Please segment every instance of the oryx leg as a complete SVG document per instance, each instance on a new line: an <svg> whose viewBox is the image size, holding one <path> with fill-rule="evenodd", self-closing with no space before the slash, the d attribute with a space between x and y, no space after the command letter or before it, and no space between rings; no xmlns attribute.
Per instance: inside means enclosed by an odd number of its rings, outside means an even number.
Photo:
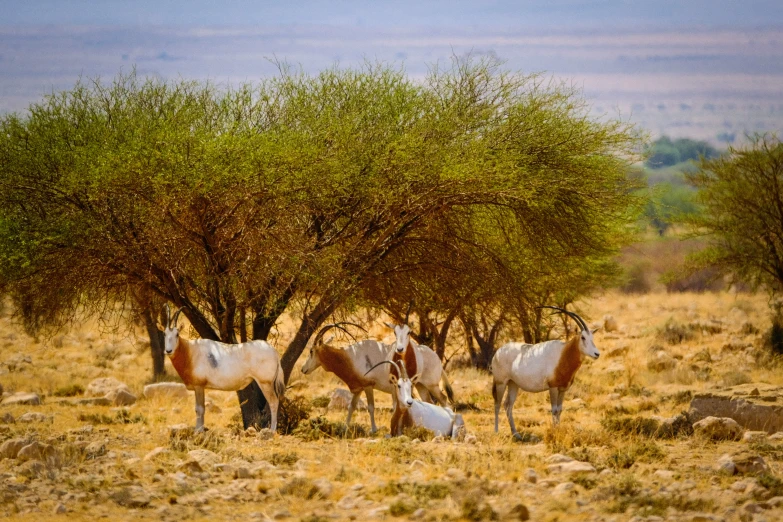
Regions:
<svg viewBox="0 0 783 522"><path fill-rule="evenodd" d="M550 399L552 418L554 425L558 425L560 418L560 412L562 409L562 404L565 392L566 391L556 387L549 388L550 395Z"/></svg>
<svg viewBox="0 0 783 522"><path fill-rule="evenodd" d="M495 411L495 433L497 433L499 428L499 413L501 405L506 388L506 384L503 382L499 382L497 383L493 383L494 413Z"/></svg>
<svg viewBox="0 0 783 522"><path fill-rule="evenodd" d="M274 383L262 383L257 380L256 381L266 399L270 409L271 421L270 428L273 433L276 433L279 402L279 398L275 392Z"/></svg>
<svg viewBox="0 0 783 522"><path fill-rule="evenodd" d="M204 430L205 397L205 389L202 387L194 387L195 395L195 402L196 422L196 426L195 428L196 432L200 432Z"/></svg>
<svg viewBox="0 0 783 522"><path fill-rule="evenodd" d="M422 401L432 403L434 403L431 395L430 390L421 383L418 382L414 385Z"/></svg>
<svg viewBox="0 0 783 522"><path fill-rule="evenodd" d="M507 415L512 434L515 437L519 437L519 435L514 422L513 415L513 407L516 400L519 388L513 381L509 381L507 385L508 391L504 405L505 405Z"/></svg>
<svg viewBox="0 0 783 522"><path fill-rule="evenodd" d="M440 406L445 406L449 404L445 395L437 385L433 388L427 388L427 391L431 394L431 399L434 398Z"/></svg>
<svg viewBox="0 0 783 522"><path fill-rule="evenodd" d="M368 386L370 387L365 388L365 393L367 400L367 404L368 412L370 417L371 425L371 433L376 433L377 429L374 416L374 391L372 386Z"/></svg>
<svg viewBox="0 0 783 522"><path fill-rule="evenodd" d="M360 399L360 395L362 390L360 390L356 393L352 392L352 397L351 402L348 408L348 413L346 421L346 426L350 426L352 414L356 407Z"/></svg>
<svg viewBox="0 0 783 522"><path fill-rule="evenodd" d="M556 408L557 423L559 424L562 411L563 407L564 398L566 389L561 388L559 390Z"/></svg>

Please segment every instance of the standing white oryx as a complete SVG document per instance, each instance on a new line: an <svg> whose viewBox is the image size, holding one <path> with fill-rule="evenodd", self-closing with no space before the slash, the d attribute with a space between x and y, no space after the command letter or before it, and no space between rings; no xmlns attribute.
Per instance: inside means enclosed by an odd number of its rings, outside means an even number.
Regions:
<svg viewBox="0 0 783 522"><path fill-rule="evenodd" d="M308 357L301 370L304 375L309 374L319 367L323 367L327 371L333 373L345 383L353 395L348 411L346 423L350 424L352 414L363 390L366 396L371 423L372 432L377 431L374 415L374 389L393 394L393 388L389 381L389 370L385 367L372 369L379 363L389 358L390 347L374 340L363 340L344 348L340 348L330 345L331 339L326 342L322 341L323 334L331 328L345 329L339 323L325 325L317 334L314 340Z"/></svg>
<svg viewBox="0 0 783 522"><path fill-rule="evenodd" d="M181 337L177 320L183 308L178 309L171 319L169 305L165 305L166 327L158 326L164 333L165 354L169 355L172 364L187 387L195 391L196 431L202 431L204 427L205 397L205 388L227 391L236 391L242 389L255 380L261 389L270 407L271 419L271 430L276 432L278 406L285 390L284 374L277 351L265 341L257 340L239 344L227 344L205 339L186 340Z"/></svg>
<svg viewBox="0 0 783 522"><path fill-rule="evenodd" d="M456 413L450 408L412 399L412 389L419 379L418 375L409 378L405 365L400 365L390 360L380 361L377 366L388 364L401 376L396 378L395 373L389 372L389 381L394 389L394 409L390 426L390 432L392 436L403 435L404 429L412 427L423 427L434 432L435 436L445 436L456 439L464 428L464 421L461 414Z"/></svg>
<svg viewBox="0 0 783 522"><path fill-rule="evenodd" d="M394 351L391 355L390 360L406 367L408 375L419 375L415 386L423 401L432 402L433 397L442 405L447 404L446 396L453 405L454 400L453 391L444 371L441 361L435 352L427 346L415 343L411 337L411 328L406 324L393 326L385 322L387 327L393 329L395 333ZM438 385L442 379L446 397ZM396 372L396 368L392 367L390 372ZM400 378L399 373L395 377Z"/></svg>
<svg viewBox="0 0 783 522"><path fill-rule="evenodd" d="M516 342L507 343L496 351L491 364L491 369L493 376L493 394L495 409L495 432L498 432L498 418L501 401L508 386L508 395L504 404L512 433L515 437L519 437L513 418L513 407L519 389L529 392L539 392L549 390L550 394L551 409L554 425L559 423L565 393L573 383L577 370L581 367L583 355L597 360L600 355L593 341L593 334L582 319L577 314L558 307L544 306L566 314L577 322L581 331L566 342L558 340L552 340L536 344L528 344Z"/></svg>

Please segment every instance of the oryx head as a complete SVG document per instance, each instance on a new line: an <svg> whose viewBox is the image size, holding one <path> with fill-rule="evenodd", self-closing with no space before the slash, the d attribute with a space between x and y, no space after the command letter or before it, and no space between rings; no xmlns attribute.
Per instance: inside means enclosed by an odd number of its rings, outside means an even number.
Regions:
<svg viewBox="0 0 783 522"><path fill-rule="evenodd" d="M577 314L559 307L549 306L543 306L539 308L548 308L556 310L567 315L576 321L580 328L580 338L579 347L582 354L593 359L597 359L600 355L594 343L593 334L598 330L591 331L587 326L583 319Z"/></svg>
<svg viewBox="0 0 783 522"><path fill-rule="evenodd" d="M170 308L168 303L164 305L165 319L166 322L165 327L159 324L158 328L164 332L164 350L167 355L171 356L176 349L179 343L179 334L180 328L177 322L180 314L184 307L179 308L171 318Z"/></svg>
<svg viewBox="0 0 783 522"><path fill-rule="evenodd" d="M410 408L413 404L412 387L418 382L419 374L417 374L413 377L409 378L404 364L400 365L393 361L389 360L384 360L375 365L366 372L365 375L377 367L383 364L393 365L397 370L399 378L390 372L389 377L389 381L395 388L395 392L399 406L404 409Z"/></svg>
<svg viewBox="0 0 783 522"><path fill-rule="evenodd" d="M366 331L364 328L356 324L348 322L343 322L339 323L331 323L322 327L316 335L310 349L308 358L303 365L301 369L302 373L306 375L310 373L322 365L321 361L319 357L319 353L324 347L329 345L334 338L334 336L329 337L326 341L323 341L324 334L331 328L337 328L343 331L356 341L356 339L341 325L351 325Z"/></svg>

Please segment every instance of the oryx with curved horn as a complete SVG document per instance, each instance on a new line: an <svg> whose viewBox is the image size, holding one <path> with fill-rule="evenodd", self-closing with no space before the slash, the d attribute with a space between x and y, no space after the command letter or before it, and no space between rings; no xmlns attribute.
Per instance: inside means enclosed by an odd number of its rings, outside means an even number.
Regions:
<svg viewBox="0 0 783 522"><path fill-rule="evenodd" d="M348 410L346 423L350 424L352 415L363 390L366 396L372 432L377 431L374 415L374 389L392 394L393 390L388 378L389 373L387 368L376 368L377 364L388 358L391 347L374 340L362 340L344 348L335 347L330 344L333 338L323 341L324 333L333 328L338 328L351 335L342 325L346 324L362 328L352 323L332 323L323 326L316 335L311 346L308 358L302 367L301 372L306 375L311 373L319 367L323 367L327 371L333 373L345 383L353 395Z"/></svg>
<svg viewBox="0 0 783 522"><path fill-rule="evenodd" d="M186 386L195 391L196 431L204 430L205 388L228 391L236 391L242 389L255 380L261 389L270 407L271 419L271 431L276 431L279 402L285 390L284 374L277 351L265 341L256 340L238 344L228 344L206 339L187 340L181 337L178 319L184 308L179 308L171 318L169 304L164 305L166 325L158 325L164 333L165 353L169 356L172 364Z"/></svg>
<svg viewBox="0 0 783 522"><path fill-rule="evenodd" d="M390 359L400 365L405 365L408 375L418 375L419 378L415 386L423 401L433 402L433 398L443 405L454 402L453 390L446 375L439 357L431 348L425 345L416 343L411 336L411 329L408 322L412 304L408 308L405 319L403 324L394 325L383 323L395 332L395 339ZM444 394L438 384L443 381Z"/></svg>
<svg viewBox="0 0 783 522"><path fill-rule="evenodd" d="M388 360L379 362L375 367L386 364L395 369L400 378L390 371L388 375L389 383L393 386L394 408L391 420L390 429L391 436L398 436L403 434L404 429L412 427L423 427L432 431L437 436L447 436L456 439L464 430L464 421L461 414L456 413L450 408L412 399L412 389L419 379L419 374L409 377L404 365ZM370 371L375 370L374 366Z"/></svg>
<svg viewBox="0 0 783 522"><path fill-rule="evenodd" d="M559 423L565 393L571 386L585 356L594 359L599 358L599 353L594 343L593 335L582 318L575 313L562 308L551 306L541 306L565 314L575 320L581 329L579 333L566 341L552 340L536 344L528 344L517 342L507 343L495 352L491 365L493 377L493 394L495 409L495 432L498 432L498 418L501 401L508 387L508 395L504 403L512 434L519 437L513 418L513 407L519 389L529 392L539 392L548 390L550 394L551 409L554 425Z"/></svg>

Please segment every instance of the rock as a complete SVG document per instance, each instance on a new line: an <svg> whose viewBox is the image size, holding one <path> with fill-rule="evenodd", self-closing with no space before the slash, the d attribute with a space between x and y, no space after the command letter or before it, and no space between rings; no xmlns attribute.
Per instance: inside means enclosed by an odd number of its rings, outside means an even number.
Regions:
<svg viewBox="0 0 783 522"><path fill-rule="evenodd" d="M143 394L146 399L152 399L158 397L162 397L170 399L181 399L185 400L190 398L191 394L183 383L161 382L162 383L147 384L143 390Z"/></svg>
<svg viewBox="0 0 783 522"><path fill-rule="evenodd" d="M156 447L145 455L143 458L144 461L149 461L153 460L159 456L171 453L169 449L165 447Z"/></svg>
<svg viewBox="0 0 783 522"><path fill-rule="evenodd" d="M55 507L52 512L54 514L64 514L68 512L67 508L66 507L63 503L58 503Z"/></svg>
<svg viewBox="0 0 783 522"><path fill-rule="evenodd" d="M328 405L328 409L347 410L351 403L353 395L350 391L338 388L333 391L330 396L330 401ZM368 405L361 399L357 402L356 410L366 410Z"/></svg>
<svg viewBox="0 0 783 522"><path fill-rule="evenodd" d="M595 473L596 469L590 464L586 462L574 461L565 462L549 465L547 469L549 473L562 473L566 474L589 473Z"/></svg>
<svg viewBox="0 0 783 522"><path fill-rule="evenodd" d="M249 479L253 478L253 474L250 472L249 468L244 466L239 466L241 467L237 467L233 474L235 479Z"/></svg>
<svg viewBox="0 0 783 522"><path fill-rule="evenodd" d="M783 431L778 431L768 437L769 442L770 441L779 441L783 440Z"/></svg>
<svg viewBox="0 0 783 522"><path fill-rule="evenodd" d="M607 358L612 358L621 357L627 354L630 348L628 344L622 343L624 344L617 344L615 347L608 350L601 355Z"/></svg>
<svg viewBox="0 0 783 522"><path fill-rule="evenodd" d="M724 417L733 419L742 426L753 431L764 431L770 434L783 430L783 404L776 404L783 396L783 388L778 386L759 384L747 384L732 387L726 390L697 394L691 401L689 416L693 421L698 421L707 417ZM759 395L749 395L755 389L759 389Z"/></svg>
<svg viewBox="0 0 783 522"><path fill-rule="evenodd" d="M195 429L193 426L183 423L169 426L169 433L170 439L187 439L191 437L195 434Z"/></svg>
<svg viewBox="0 0 783 522"><path fill-rule="evenodd" d="M742 452L732 456L731 460L734 462L737 473L745 475L750 474L768 473L771 470L762 457L748 452Z"/></svg>
<svg viewBox="0 0 783 522"><path fill-rule="evenodd" d="M317 495L321 498L325 499L329 497L333 491L333 487L330 481L324 478L314 479L313 483L317 491Z"/></svg>
<svg viewBox="0 0 783 522"><path fill-rule="evenodd" d="M560 454L554 454L549 457L545 461L549 464L556 464L575 461L574 459L568 456Z"/></svg>
<svg viewBox="0 0 783 522"><path fill-rule="evenodd" d="M179 464L176 469L181 472L189 474L201 473L205 470L198 461L194 459L190 458L185 461Z"/></svg>
<svg viewBox="0 0 783 522"><path fill-rule="evenodd" d="M655 372L660 372L673 369L677 366L677 360L664 351L657 351L648 358L647 365L648 370Z"/></svg>
<svg viewBox="0 0 783 522"><path fill-rule="evenodd" d="M52 419L52 418L42 413L38 412L27 412L19 417L17 420L18 422L22 423L45 422Z"/></svg>
<svg viewBox="0 0 783 522"><path fill-rule="evenodd" d="M102 456L106 454L106 447L104 442L98 441L93 441L87 445L84 451L86 459L95 459Z"/></svg>
<svg viewBox="0 0 783 522"><path fill-rule="evenodd" d="M200 464L202 468L206 469L210 469L219 462L220 458L217 454L209 450L203 449L196 449L188 452L188 456Z"/></svg>
<svg viewBox="0 0 783 522"><path fill-rule="evenodd" d="M85 395L93 397L104 397L109 393L121 389L130 392L129 387L124 383L112 377L107 377L95 379L89 383L85 391Z"/></svg>
<svg viewBox="0 0 783 522"><path fill-rule="evenodd" d="M48 444L37 442L39 441L34 441L22 447L17 454L17 459L21 461L34 460L40 460L45 461L49 459L55 459L58 457L56 448Z"/></svg>
<svg viewBox="0 0 783 522"><path fill-rule="evenodd" d="M418 508L410 515L410 519L413 520L418 520L423 518L427 511L423 508Z"/></svg>
<svg viewBox="0 0 783 522"><path fill-rule="evenodd" d="M151 500L150 496L142 487L133 485L120 489L111 494L110 498L119 505L130 508L142 508L148 506Z"/></svg>
<svg viewBox="0 0 783 522"><path fill-rule="evenodd" d="M38 394L34 393L22 392L18 392L4 398L0 404L5 405L41 405L41 400Z"/></svg>
<svg viewBox="0 0 783 522"><path fill-rule="evenodd" d="M709 416L693 424L694 432L698 435L713 440L738 440L742 437L743 429L737 422L730 418L718 417L713 417Z"/></svg>
<svg viewBox="0 0 783 522"><path fill-rule="evenodd" d="M0 422L7 424L13 424L15 423L15 419L13 415L9 412L5 412L1 417L0 415Z"/></svg>
<svg viewBox="0 0 783 522"><path fill-rule="evenodd" d="M670 481L674 480L675 473L673 471L661 469L660 470L656 470L653 474L654 476L659 478L663 480Z"/></svg>
<svg viewBox="0 0 783 522"><path fill-rule="evenodd" d="M132 393L128 390L119 388L106 394L105 398L109 400L113 404L116 406L129 406L135 404L137 401L137 397Z"/></svg>
<svg viewBox="0 0 783 522"><path fill-rule="evenodd" d="M0 447L0 458L16 458L20 450L24 447L29 444L29 441L25 439L12 439L4 441Z"/></svg>
<svg viewBox="0 0 783 522"><path fill-rule="evenodd" d="M478 443L477 437L473 434L466 434L465 437L464 441L466 444L470 444L474 445Z"/></svg>
<svg viewBox="0 0 783 522"><path fill-rule="evenodd" d="M514 520L525 521L530 520L530 514L528 508L523 504L516 504L508 513L506 518L510 520Z"/></svg>
<svg viewBox="0 0 783 522"><path fill-rule="evenodd" d="M24 462L15 469L16 473L21 476L31 479L39 476L46 471L46 466L41 460L35 459Z"/></svg>
<svg viewBox="0 0 783 522"><path fill-rule="evenodd" d="M751 443L762 442L766 440L768 436L767 431L746 431L742 438L743 442Z"/></svg>
<svg viewBox="0 0 783 522"><path fill-rule="evenodd" d="M533 469L532 468L528 468L525 472L524 477L527 482L535 484L537 482L538 478L537 472Z"/></svg>
<svg viewBox="0 0 783 522"><path fill-rule="evenodd" d="M565 482L556 486L552 491L553 494L558 495L567 495L576 494L575 485L573 482Z"/></svg>
<svg viewBox="0 0 783 522"><path fill-rule="evenodd" d="M732 459L730 455L724 454L719 458L716 466L717 470L730 475L734 475L736 472L736 466Z"/></svg>
<svg viewBox="0 0 783 522"><path fill-rule="evenodd" d="M605 332L610 333L619 330L619 325L616 319L612 315L608 314L603 316L603 327Z"/></svg>

